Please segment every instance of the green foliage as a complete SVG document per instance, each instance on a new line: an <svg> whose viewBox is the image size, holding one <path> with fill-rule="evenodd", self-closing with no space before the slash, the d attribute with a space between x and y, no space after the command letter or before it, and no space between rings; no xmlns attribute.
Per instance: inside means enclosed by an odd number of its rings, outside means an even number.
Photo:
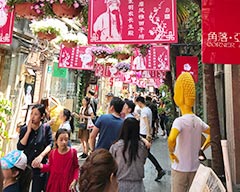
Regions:
<svg viewBox="0 0 240 192"><path fill-rule="evenodd" d="M181 31L179 35L180 42L185 44L187 45L183 47L182 46L180 50L181 54L198 56L199 60L198 67L199 71L198 72L198 83L196 83L196 108L195 112L198 116L203 117L203 69L201 61L201 15L200 10L198 5L192 2L189 3L184 5L185 10L186 8L186 13L188 16L186 20L179 25L179 31Z"/></svg>
<svg viewBox="0 0 240 192"><path fill-rule="evenodd" d="M12 113L11 110L12 105L11 102L5 99L0 99L0 134L1 138L8 138L8 134L6 128L5 130L7 123L7 119L8 121L9 115L10 117Z"/></svg>
<svg viewBox="0 0 240 192"><path fill-rule="evenodd" d="M160 85L159 92L161 93L165 92L165 95L161 97L161 99L165 105L165 108L163 108L159 107L158 111L160 115L163 112L165 112L169 119L168 124L169 125L171 125L173 121L175 118L174 113L175 115L175 105L173 104L172 95L171 97L171 92L169 91L169 87L166 85L162 85L161 87Z"/></svg>

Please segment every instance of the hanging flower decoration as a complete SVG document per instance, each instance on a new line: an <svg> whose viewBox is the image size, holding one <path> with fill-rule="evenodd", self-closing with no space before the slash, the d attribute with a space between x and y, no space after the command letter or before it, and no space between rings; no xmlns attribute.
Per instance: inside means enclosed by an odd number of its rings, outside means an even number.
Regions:
<svg viewBox="0 0 240 192"><path fill-rule="evenodd" d="M129 46L124 45L122 46L118 45L118 46L114 48L114 54L113 52L112 57L114 57L118 59L119 60L123 60L127 59L134 54L133 53L133 52L131 47Z"/></svg>
<svg viewBox="0 0 240 192"><path fill-rule="evenodd" d="M40 33L49 34L53 34L56 36L54 37L65 34L68 32L68 28L67 27L64 23L57 19L45 19L38 21L34 21L29 25L31 30L34 33L32 34L38 35Z"/></svg>
<svg viewBox="0 0 240 192"><path fill-rule="evenodd" d="M99 64L108 65L116 65L118 62L118 60L114 58L105 58L107 59L101 58L99 58L95 61Z"/></svg>
<svg viewBox="0 0 240 192"><path fill-rule="evenodd" d="M74 47L78 45L87 45L87 44L88 41L87 36L80 32L77 34L72 33L74 32L70 32L66 34L63 34L57 38L55 42L58 43L62 43L67 47Z"/></svg>
<svg viewBox="0 0 240 192"><path fill-rule="evenodd" d="M17 16L20 17L30 19L42 18L58 16L59 17L65 17L72 18L79 15L80 12L85 5L86 8L87 4L87 0L7 0L7 4L9 7L14 8Z"/></svg>
<svg viewBox="0 0 240 192"><path fill-rule="evenodd" d="M120 62L115 65L115 66L119 71L126 72L129 70L130 70L130 63L124 62Z"/></svg>
<svg viewBox="0 0 240 192"><path fill-rule="evenodd" d="M94 55L98 58L104 58L112 54L113 54L114 50L110 48L103 46L94 46L96 47L92 47L91 50Z"/></svg>
<svg viewBox="0 0 240 192"><path fill-rule="evenodd" d="M150 49L152 45L150 44L136 44L132 45L132 48L138 48L140 52L143 56L146 56L148 54L148 50Z"/></svg>
<svg viewBox="0 0 240 192"><path fill-rule="evenodd" d="M59 17L73 18L74 17L79 16L81 11L83 7L83 6L87 5L87 1L85 0L50 0L52 5L53 12Z"/></svg>

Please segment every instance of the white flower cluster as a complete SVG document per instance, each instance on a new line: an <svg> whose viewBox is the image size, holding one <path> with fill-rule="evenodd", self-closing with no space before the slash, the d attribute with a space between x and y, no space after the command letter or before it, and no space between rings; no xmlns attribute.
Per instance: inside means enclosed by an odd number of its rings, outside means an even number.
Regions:
<svg viewBox="0 0 240 192"><path fill-rule="evenodd" d="M61 35L60 39L59 37L59 42L65 41L70 42L74 42L80 45L87 45L88 41L88 40L87 36L80 32L78 34L70 33L72 32Z"/></svg>
<svg viewBox="0 0 240 192"><path fill-rule="evenodd" d="M118 60L114 58L110 58L104 59L106 58L99 58L101 59L97 59L96 62L99 64L103 64L110 63L114 65L118 63Z"/></svg>
<svg viewBox="0 0 240 192"><path fill-rule="evenodd" d="M38 21L34 21L29 25L31 30L34 34L37 34L39 32L56 33L56 35L66 34L68 31L68 29L64 22L59 21L61 20L55 19L45 19Z"/></svg>

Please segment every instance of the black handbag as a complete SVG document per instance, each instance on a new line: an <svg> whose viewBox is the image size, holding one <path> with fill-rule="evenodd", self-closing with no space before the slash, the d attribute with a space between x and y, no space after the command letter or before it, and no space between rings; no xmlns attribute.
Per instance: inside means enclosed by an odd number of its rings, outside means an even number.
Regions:
<svg viewBox="0 0 240 192"><path fill-rule="evenodd" d="M85 122L81 122L79 123L79 127L82 131L83 130L87 129L87 124Z"/></svg>

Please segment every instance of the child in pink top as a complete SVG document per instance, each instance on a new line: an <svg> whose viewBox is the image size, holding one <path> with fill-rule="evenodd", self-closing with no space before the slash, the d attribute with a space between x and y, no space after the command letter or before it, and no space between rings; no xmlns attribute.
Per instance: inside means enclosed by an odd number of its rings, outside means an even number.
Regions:
<svg viewBox="0 0 240 192"><path fill-rule="evenodd" d="M38 166L41 170L41 172L48 172L50 173L48 181L47 186L46 192L66 192L75 191L76 183L78 178L79 172L79 167L77 155L77 151L75 149L68 147L68 143L70 134L66 129L59 129L56 134L55 141L56 139L56 146L57 148L51 151L49 157L49 163L47 164L39 164L39 166Z"/></svg>

